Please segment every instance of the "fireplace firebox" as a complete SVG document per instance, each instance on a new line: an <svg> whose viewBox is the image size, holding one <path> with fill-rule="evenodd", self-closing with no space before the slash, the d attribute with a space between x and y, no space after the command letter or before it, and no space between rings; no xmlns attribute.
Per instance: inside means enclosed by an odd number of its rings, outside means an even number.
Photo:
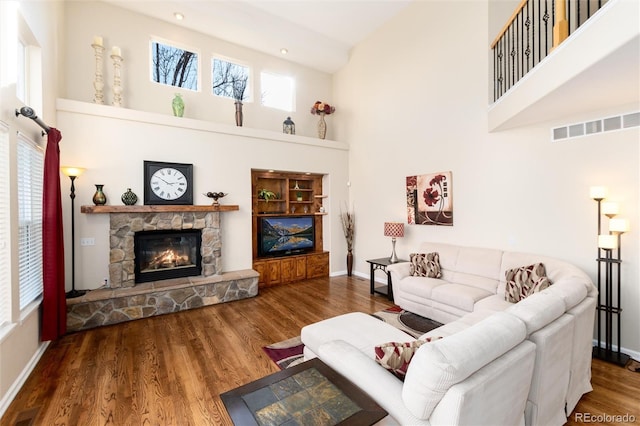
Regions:
<svg viewBox="0 0 640 426"><path fill-rule="evenodd" d="M134 236L135 270L135 283L141 283L168 279L201 275L202 268L201 249L202 236L200 230L157 230L136 232Z"/></svg>

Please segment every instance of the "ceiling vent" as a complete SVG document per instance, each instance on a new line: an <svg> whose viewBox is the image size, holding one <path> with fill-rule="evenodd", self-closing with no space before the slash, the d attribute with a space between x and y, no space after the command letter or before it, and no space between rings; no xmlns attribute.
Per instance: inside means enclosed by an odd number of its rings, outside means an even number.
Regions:
<svg viewBox="0 0 640 426"><path fill-rule="evenodd" d="M573 124L555 128L552 129L551 141L557 141L592 135L598 133L622 130L640 126L640 112L630 113L586 122Z"/></svg>

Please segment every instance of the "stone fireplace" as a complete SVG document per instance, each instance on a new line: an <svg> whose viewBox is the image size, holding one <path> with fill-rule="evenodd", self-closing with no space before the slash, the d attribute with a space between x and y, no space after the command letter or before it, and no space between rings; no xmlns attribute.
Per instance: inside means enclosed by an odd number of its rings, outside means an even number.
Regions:
<svg viewBox="0 0 640 426"><path fill-rule="evenodd" d="M84 296L67 300L67 330L71 332L106 325L252 297L258 294L258 273L252 269L226 272L221 270L221 212L238 210L238 206L82 206L80 212L90 214L110 214L110 225L109 284L102 288L90 291ZM200 273L190 276L172 276L166 277L153 275L143 283L136 279L136 255L136 236L157 235L170 246L181 248L185 242L180 234L199 235L199 254L189 249L189 256L200 258ZM191 263L186 261L160 260L165 263L166 269L179 270L182 262ZM152 244L151 252L165 251L159 249L156 242ZM186 252L177 250L177 256L187 256Z"/></svg>
<svg viewBox="0 0 640 426"><path fill-rule="evenodd" d="M111 288L132 287L136 284L136 253L135 238L137 234L164 231L201 230L201 245L200 249L201 275L206 277L214 275L220 271L220 256L221 250L220 227L220 212L202 212L176 211L174 212L148 212L114 213L110 214L110 246L109 275ZM153 281L148 279L144 282Z"/></svg>

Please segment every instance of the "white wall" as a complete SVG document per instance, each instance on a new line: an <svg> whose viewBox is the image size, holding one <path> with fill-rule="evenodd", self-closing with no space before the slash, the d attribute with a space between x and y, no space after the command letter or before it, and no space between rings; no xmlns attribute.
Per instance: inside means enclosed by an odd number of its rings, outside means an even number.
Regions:
<svg viewBox="0 0 640 426"><path fill-rule="evenodd" d="M184 21L182 26L171 24L101 2L93 1L74 1L65 3L67 28L65 47L67 59L64 63L65 88L59 97L92 103L94 95L95 57L91 44L95 35L103 36L105 49L104 68L105 104L112 105L113 65L109 55L113 46L121 46L123 59L122 74L124 107L142 111L148 111L171 115L171 101L176 93L181 93L185 102L185 117L218 123L235 124L233 100L212 96L211 57L215 54L247 62L254 74L254 102L244 102L244 126L282 132L282 122L290 115L296 125L296 134L315 137L317 117L310 114L310 108L316 100L330 102L332 80L329 74L313 70L281 59L210 37L188 29L188 21ZM190 48L200 54L201 87L198 92L157 84L151 81L150 62L150 40L152 36L171 41ZM292 76L296 82L296 111L290 112L262 107L256 99L260 97L259 75L262 70ZM332 125L329 119L327 138L332 139Z"/></svg>
<svg viewBox="0 0 640 426"><path fill-rule="evenodd" d="M544 254L571 261L596 279L596 203L589 199L589 186L601 184L609 187L612 199L620 202L623 216L630 220L632 231L623 236L622 346L640 352L640 334L636 326L640 322L639 249L639 128L556 143L550 142L550 129L554 126L610 116L616 113L638 111L638 105L625 105L578 116L558 117L557 121L491 134L487 132L488 47L490 42L487 3L474 1L416 2L352 51L350 63L334 77L335 103L340 106L340 121L336 121L336 138L350 143L349 162L350 193L356 217L355 269L364 275L368 271L366 260L390 254L391 242L383 236L383 222L391 220L406 221L405 176L444 171L453 171L454 227L415 225L405 227L405 237L397 242L397 255L406 258L423 239ZM614 78L615 69L611 74L602 78Z"/></svg>
<svg viewBox="0 0 640 426"><path fill-rule="evenodd" d="M331 272L343 267L337 260L344 251L338 217L340 200L347 200L348 145L338 142L285 135L280 133L246 129L156 114L66 100L58 100L59 127L64 129L61 152L61 164L85 166L86 172L76 180L75 219L76 245L76 289L93 289L101 286L108 275L109 253L109 215L79 213L80 205L91 205L96 184L103 184L108 205L123 205L119 197L129 188L139 196L138 205L143 203L143 160L190 163L194 165L194 204L205 205L212 203L203 193L212 191L229 193L220 203L239 205L239 211L221 213L223 250L222 255L222 270L227 271L252 268L251 169L269 169L328 174L323 190L328 197L323 201L329 214L323 217L325 250L331 250ZM67 289L71 286L70 200L63 198L66 237ZM80 246L80 238L95 238L95 246ZM63 194L68 194L69 180L63 175ZM333 242L337 237L338 242L335 252Z"/></svg>

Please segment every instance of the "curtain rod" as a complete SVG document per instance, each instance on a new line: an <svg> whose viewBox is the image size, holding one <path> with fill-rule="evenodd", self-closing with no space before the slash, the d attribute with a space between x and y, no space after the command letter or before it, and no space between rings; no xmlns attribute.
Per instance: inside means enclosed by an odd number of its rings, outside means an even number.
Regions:
<svg viewBox="0 0 640 426"><path fill-rule="evenodd" d="M42 120L38 118L33 109L27 106L18 109L20 110L16 109L15 112L16 117L22 115L33 120L44 130L43 135L49 132L50 128L49 126L45 124Z"/></svg>

